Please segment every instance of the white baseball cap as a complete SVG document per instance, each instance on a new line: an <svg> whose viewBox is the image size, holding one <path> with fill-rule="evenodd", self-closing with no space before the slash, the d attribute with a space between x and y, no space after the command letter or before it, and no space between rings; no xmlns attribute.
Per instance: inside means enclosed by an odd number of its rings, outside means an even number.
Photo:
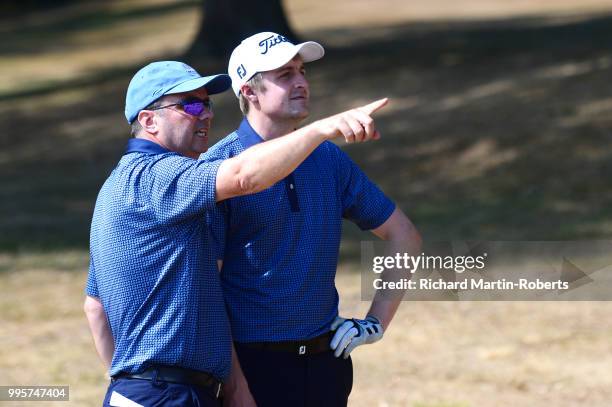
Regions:
<svg viewBox="0 0 612 407"><path fill-rule="evenodd" d="M229 59L228 72L232 82L232 87L237 97L239 95L241 87L258 72L263 72L276 69L284 65L299 54L305 63L317 60L323 57L324 53L324 48L318 43L311 41L304 42L296 45L292 43L284 36L271 32L261 32L245 39L234 49Z"/></svg>

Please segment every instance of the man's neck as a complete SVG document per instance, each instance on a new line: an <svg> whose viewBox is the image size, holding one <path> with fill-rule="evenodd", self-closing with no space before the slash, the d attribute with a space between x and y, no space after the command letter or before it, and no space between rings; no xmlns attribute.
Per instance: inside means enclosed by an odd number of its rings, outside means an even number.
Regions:
<svg viewBox="0 0 612 407"><path fill-rule="evenodd" d="M155 143L167 149L167 147L160 142L160 140L155 137L155 136L144 131L140 131L139 133L134 136L134 138L137 138L147 140Z"/></svg>
<svg viewBox="0 0 612 407"><path fill-rule="evenodd" d="M298 121L276 121L269 117L264 115L248 113L246 117L253 130L264 140L271 140L285 135L290 133L296 129L299 123Z"/></svg>
<svg viewBox="0 0 612 407"><path fill-rule="evenodd" d="M159 145L169 151L171 151L178 152L173 149L168 147L160 138L155 136L155 135L148 133L144 131L141 131L141 132L133 137L138 138L150 141ZM196 159L200 156L196 154L186 155L179 152L179 154L187 156L190 158Z"/></svg>

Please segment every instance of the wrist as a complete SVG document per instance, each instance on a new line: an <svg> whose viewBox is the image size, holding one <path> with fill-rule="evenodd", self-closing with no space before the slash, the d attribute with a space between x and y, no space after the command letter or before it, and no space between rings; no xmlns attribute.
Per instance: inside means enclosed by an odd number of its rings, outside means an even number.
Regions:
<svg viewBox="0 0 612 407"><path fill-rule="evenodd" d="M243 388L248 387L248 384L245 379L244 376L236 377L235 378L236 374L234 377L232 376L225 382L223 386L223 390L226 394L230 394L236 392L240 389Z"/></svg>
<svg viewBox="0 0 612 407"><path fill-rule="evenodd" d="M382 325L382 324L379 318L373 315L367 315L365 319L365 320L378 324Z"/></svg>
<svg viewBox="0 0 612 407"><path fill-rule="evenodd" d="M315 140L320 143L330 140L334 139L335 135L328 129L327 129L325 124L325 120L317 120L305 128L307 131L307 136Z"/></svg>

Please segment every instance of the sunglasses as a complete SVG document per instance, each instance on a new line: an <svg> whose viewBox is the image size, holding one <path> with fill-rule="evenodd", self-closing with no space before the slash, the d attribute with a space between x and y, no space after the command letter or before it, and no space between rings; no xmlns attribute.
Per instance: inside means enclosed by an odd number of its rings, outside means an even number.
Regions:
<svg viewBox="0 0 612 407"><path fill-rule="evenodd" d="M198 117L205 111L212 113L213 109L213 103L210 99L204 100L199 99L195 98L189 98L191 99L182 100L176 103L171 104L162 106L155 107L147 110L157 110L175 106L180 106L184 112L192 116Z"/></svg>

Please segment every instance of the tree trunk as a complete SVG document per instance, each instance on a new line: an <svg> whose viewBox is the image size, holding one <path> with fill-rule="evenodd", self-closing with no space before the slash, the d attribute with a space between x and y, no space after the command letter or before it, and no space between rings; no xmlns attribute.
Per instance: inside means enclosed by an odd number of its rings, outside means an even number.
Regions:
<svg viewBox="0 0 612 407"><path fill-rule="evenodd" d="M202 4L204 16L198 32L187 54L190 57L198 59L207 56L223 58L228 58L234 48L244 39L253 34L264 31L271 31L281 34L294 41L296 37L287 20L281 0L203 0Z"/></svg>

